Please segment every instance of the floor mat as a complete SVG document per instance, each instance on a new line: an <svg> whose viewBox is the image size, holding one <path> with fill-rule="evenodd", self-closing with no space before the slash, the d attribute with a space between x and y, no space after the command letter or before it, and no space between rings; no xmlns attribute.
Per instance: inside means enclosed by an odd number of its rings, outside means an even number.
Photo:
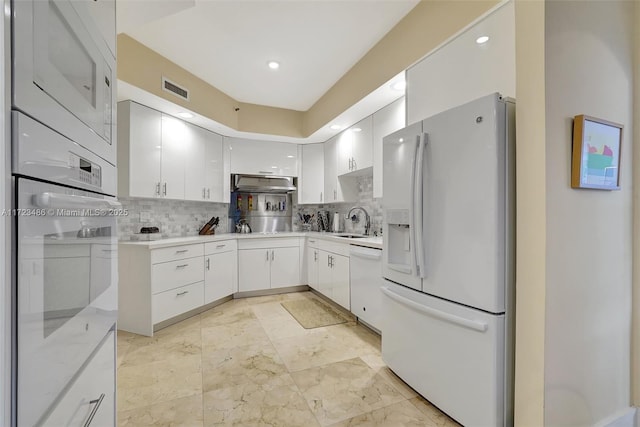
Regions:
<svg viewBox="0 0 640 427"><path fill-rule="evenodd" d="M344 323L348 321L348 318L337 310L333 308L328 304L316 298L301 298L280 303L305 329L311 329L326 326Z"/></svg>

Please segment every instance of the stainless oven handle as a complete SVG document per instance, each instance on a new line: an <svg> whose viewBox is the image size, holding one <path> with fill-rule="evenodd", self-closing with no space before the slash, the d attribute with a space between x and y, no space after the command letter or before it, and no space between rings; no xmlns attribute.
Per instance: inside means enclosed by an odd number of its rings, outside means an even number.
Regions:
<svg viewBox="0 0 640 427"><path fill-rule="evenodd" d="M105 394L103 392L98 399L92 400L88 403L92 404L96 404L95 405L88 418L85 424L84 423L84 427L88 427L91 423L94 417L102 403L104 398L105 398Z"/></svg>
<svg viewBox="0 0 640 427"><path fill-rule="evenodd" d="M33 203L40 208L56 208L79 209L118 209L123 206L118 202L105 199L100 199L91 197L54 193L46 192L44 193L33 195Z"/></svg>

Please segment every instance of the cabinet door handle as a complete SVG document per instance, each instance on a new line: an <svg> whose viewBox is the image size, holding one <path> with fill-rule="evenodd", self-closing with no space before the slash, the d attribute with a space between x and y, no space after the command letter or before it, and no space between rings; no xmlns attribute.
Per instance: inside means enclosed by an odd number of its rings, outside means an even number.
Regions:
<svg viewBox="0 0 640 427"><path fill-rule="evenodd" d="M188 264L183 264L181 265L177 265L176 267L177 269L184 268L188 266Z"/></svg>
<svg viewBox="0 0 640 427"><path fill-rule="evenodd" d="M210 190L211 189L207 188L207 199L210 199Z"/></svg>
<svg viewBox="0 0 640 427"><path fill-rule="evenodd" d="M327 257L327 266L330 267L331 267L330 258L331 258L328 254Z"/></svg>
<svg viewBox="0 0 640 427"><path fill-rule="evenodd" d="M318 255L317 251L314 251L314 262L317 261L317 253Z"/></svg>
<svg viewBox="0 0 640 427"><path fill-rule="evenodd" d="M207 258L206 263L206 269L209 270L210 270L210 258Z"/></svg>
<svg viewBox="0 0 640 427"><path fill-rule="evenodd" d="M161 184L159 181L156 185L155 195L160 196L160 192Z"/></svg>
<svg viewBox="0 0 640 427"><path fill-rule="evenodd" d="M99 397L98 399L90 400L89 403L91 405L95 405L88 417L86 423L85 421L84 427L89 427L94 417L102 403L104 398L105 398L105 394L103 392Z"/></svg>
<svg viewBox="0 0 640 427"><path fill-rule="evenodd" d="M337 190L334 190L334 202L337 198Z"/></svg>
<svg viewBox="0 0 640 427"><path fill-rule="evenodd" d="M225 247L227 245L225 244L220 244L222 245L218 245L217 244L216 249L220 249Z"/></svg>
<svg viewBox="0 0 640 427"><path fill-rule="evenodd" d="M352 167L351 165L351 161L352 161L350 157L348 160L348 168L350 171Z"/></svg>
<svg viewBox="0 0 640 427"><path fill-rule="evenodd" d="M320 200L322 203L323 193L323 192L320 192Z"/></svg>
<svg viewBox="0 0 640 427"><path fill-rule="evenodd" d="M188 251L188 249L184 249L186 250L176 250L176 254L183 253L189 252Z"/></svg>
<svg viewBox="0 0 640 427"><path fill-rule="evenodd" d="M352 158L352 169L355 170L357 169L357 164L355 158Z"/></svg>
<svg viewBox="0 0 640 427"><path fill-rule="evenodd" d="M271 259L273 262L274 258L274 250L272 250L271 253Z"/></svg>
<svg viewBox="0 0 640 427"><path fill-rule="evenodd" d="M184 291L177 293L176 296L181 296L186 294L190 291Z"/></svg>
<svg viewBox="0 0 640 427"><path fill-rule="evenodd" d="M204 187L202 190L202 199L205 199L206 197L206 190Z"/></svg>
<svg viewBox="0 0 640 427"><path fill-rule="evenodd" d="M266 254L266 261L269 261L269 252L267 249Z"/></svg>
<svg viewBox="0 0 640 427"><path fill-rule="evenodd" d="M163 195L165 195L166 197L167 191L167 183L165 182L163 186Z"/></svg>

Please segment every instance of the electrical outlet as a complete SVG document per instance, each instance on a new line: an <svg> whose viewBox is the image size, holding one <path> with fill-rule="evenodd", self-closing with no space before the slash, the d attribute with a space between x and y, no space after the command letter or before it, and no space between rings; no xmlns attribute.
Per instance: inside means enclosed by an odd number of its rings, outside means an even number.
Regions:
<svg viewBox="0 0 640 427"><path fill-rule="evenodd" d="M140 214L140 222L150 222L151 220L151 215L149 211L141 211Z"/></svg>

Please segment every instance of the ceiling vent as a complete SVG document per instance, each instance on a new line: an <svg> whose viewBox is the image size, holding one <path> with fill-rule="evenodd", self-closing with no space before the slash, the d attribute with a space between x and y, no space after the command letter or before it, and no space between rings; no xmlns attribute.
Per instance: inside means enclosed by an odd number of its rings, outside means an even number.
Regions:
<svg viewBox="0 0 640 427"><path fill-rule="evenodd" d="M175 95L184 100L189 101L189 92L186 88L182 87L171 81L163 76L162 79L162 89Z"/></svg>

